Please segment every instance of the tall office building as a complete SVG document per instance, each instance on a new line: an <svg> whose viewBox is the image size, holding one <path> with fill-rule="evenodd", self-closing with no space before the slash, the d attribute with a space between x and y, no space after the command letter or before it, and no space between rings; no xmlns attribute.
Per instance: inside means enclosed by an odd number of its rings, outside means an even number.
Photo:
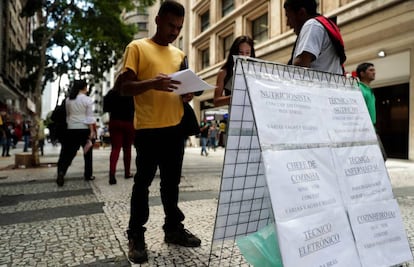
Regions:
<svg viewBox="0 0 414 267"><path fill-rule="evenodd" d="M11 50L16 49L21 50L25 48L30 38L34 23L33 19L25 18L20 17L20 13L25 2L24 0L17 0L13 1L0 1L0 76L0 110L6 113L10 121L19 122L25 117L29 117L35 111L35 106L31 98L31 93L24 93L24 88L21 89L20 80L25 73L25 68L19 63L11 61Z"/></svg>

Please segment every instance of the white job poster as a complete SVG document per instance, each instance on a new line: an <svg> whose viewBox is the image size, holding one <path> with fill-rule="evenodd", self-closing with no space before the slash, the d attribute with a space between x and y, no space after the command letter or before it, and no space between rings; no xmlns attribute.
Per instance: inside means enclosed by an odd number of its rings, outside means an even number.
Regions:
<svg viewBox="0 0 414 267"><path fill-rule="evenodd" d="M280 250L284 267L298 266L315 267L366 267L391 266L412 260L412 256L397 203L394 198L390 181L378 144L376 135L368 113L364 99L354 79L343 76L253 59L237 59L227 135L227 141L220 195L213 241L224 240L235 241L236 237L252 235L268 224L275 222ZM222 242L219 252L214 253L215 257L225 259L229 253L234 257L238 250L230 246L227 254L225 248L228 243Z"/></svg>
<svg viewBox="0 0 414 267"><path fill-rule="evenodd" d="M335 206L343 205L337 181L331 152L329 148L317 148L313 149L286 150L280 151L267 150L263 152L263 159L265 163L267 182L275 215L276 221L293 219L297 217L313 214Z"/></svg>
<svg viewBox="0 0 414 267"><path fill-rule="evenodd" d="M347 217L343 207L337 207L335 208L330 208L324 211L292 220L277 223L279 243L284 266L328 267L333 266L356 267L361 266Z"/></svg>
<svg viewBox="0 0 414 267"><path fill-rule="evenodd" d="M341 89L324 88L318 91L323 99L323 103L319 106L322 116L322 120L325 125L325 131L327 131L332 142L336 143L345 142L376 141L376 136L363 96L359 90Z"/></svg>
<svg viewBox="0 0 414 267"><path fill-rule="evenodd" d="M362 264L362 266L367 267L373 266L380 267L385 267L412 260L412 256L407 239L397 201L393 199L366 203L349 206L349 217L355 237Z"/></svg>
<svg viewBox="0 0 414 267"><path fill-rule="evenodd" d="M262 153L265 170L265 175L277 228L283 261L286 266L362 266L390 266L409 260L410 251L402 222L392 191L391 185L362 93L353 83L333 82L336 79L297 81L298 75L291 75L278 71L274 76L251 72L245 74L254 120ZM386 228L368 238L366 225L358 225L354 214L362 211L365 204L375 206L379 213L388 211L394 215ZM314 239L305 239L306 233L322 232ZM382 259L368 255L383 254ZM394 201L395 205L391 208L387 201ZM283 69L289 73L294 69ZM384 235L383 239L377 235Z"/></svg>
<svg viewBox="0 0 414 267"><path fill-rule="evenodd" d="M368 145L366 146L356 146L336 148L332 149L334 155L336 170L340 187L345 204L355 204L363 202L383 200L393 198L392 188L380 149L377 145Z"/></svg>
<svg viewBox="0 0 414 267"><path fill-rule="evenodd" d="M253 89L249 91L251 97L255 102L254 108L255 120L257 127L260 128L260 142L262 146L277 144L291 144L289 145L308 143L329 143L328 133L323 126L322 121L322 116L318 107L322 105L322 99L314 92L304 86L296 85L295 90L285 84L275 82L271 80L260 79L254 76L247 78L248 87ZM313 114L313 116L308 115Z"/></svg>

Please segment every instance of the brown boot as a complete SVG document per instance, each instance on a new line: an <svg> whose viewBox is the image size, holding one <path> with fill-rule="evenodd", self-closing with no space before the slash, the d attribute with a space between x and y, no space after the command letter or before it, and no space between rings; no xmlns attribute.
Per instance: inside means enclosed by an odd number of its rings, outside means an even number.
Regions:
<svg viewBox="0 0 414 267"><path fill-rule="evenodd" d="M144 233L139 234L130 234L129 232L128 236L129 240L128 245L128 259L132 262L138 264L140 264L148 261L148 256L144 237Z"/></svg>

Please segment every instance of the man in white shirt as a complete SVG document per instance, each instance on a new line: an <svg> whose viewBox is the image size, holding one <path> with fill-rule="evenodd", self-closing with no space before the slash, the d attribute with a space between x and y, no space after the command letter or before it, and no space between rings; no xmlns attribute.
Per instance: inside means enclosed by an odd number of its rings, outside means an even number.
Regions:
<svg viewBox="0 0 414 267"><path fill-rule="evenodd" d="M311 68L321 71L339 74L343 74L341 58L337 51L335 46L325 26L315 18L322 17L316 12L317 4L315 0L285 0L284 6L287 19L287 24L291 27L298 36L295 45L290 63L291 64L304 67ZM343 46L342 38L340 36L339 31L334 23L323 17L328 25L338 32L335 33L339 36Z"/></svg>

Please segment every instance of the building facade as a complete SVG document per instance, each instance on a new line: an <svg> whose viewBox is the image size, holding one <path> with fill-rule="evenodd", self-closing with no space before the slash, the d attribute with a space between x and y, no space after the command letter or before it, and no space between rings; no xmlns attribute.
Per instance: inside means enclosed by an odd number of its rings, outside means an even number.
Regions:
<svg viewBox="0 0 414 267"><path fill-rule="evenodd" d="M377 71L376 79L372 85L377 98L377 130L390 157L414 160L414 154L414 53L414 0L319 0L318 11L323 15L335 18L343 36L347 57L345 64L345 71L351 73L359 63L368 61L374 63ZM283 6L284 0L184 0L180 3L186 6L186 16L184 28L176 42L188 55L190 68L208 83L215 85L217 72L224 63L228 51L235 37L243 34L251 36L255 41L256 57L267 60L284 64L288 61L296 36L287 25ZM213 104L214 90L209 90L194 99L193 106L201 119L208 114L223 114L223 107L215 108Z"/></svg>
<svg viewBox="0 0 414 267"><path fill-rule="evenodd" d="M16 123L20 123L25 117L29 117L35 111L35 105L31 99L30 93L24 93L20 85L20 80L23 76L25 72L25 68L19 63L11 61L11 51L14 49L23 50L29 41L34 23L31 19L20 17L20 13L25 2L24 0L18 0L14 1L0 1L0 76L0 110L7 119Z"/></svg>
<svg viewBox="0 0 414 267"><path fill-rule="evenodd" d="M319 0L318 12L324 15L334 18L340 28L344 40L347 57L345 64L345 72L352 73L360 62L373 62L377 71L376 79L372 84L377 100L377 130L390 157L414 160L414 24L414 0ZM284 0L177 0L186 7L186 15L181 33L175 42L176 46L180 48L188 55L189 67L208 83L215 85L217 73L224 62L234 38L240 35L250 35L255 41L256 58L285 64L289 59L296 36L287 25L283 6ZM218 120L226 116L229 107L214 107L213 100L214 90L207 90L200 96L194 98L192 104L200 120L205 117ZM154 5L146 10L145 14L124 14L125 19L138 24L141 29L147 29L135 38L150 37L156 32L155 17L162 1L157 1Z"/></svg>

